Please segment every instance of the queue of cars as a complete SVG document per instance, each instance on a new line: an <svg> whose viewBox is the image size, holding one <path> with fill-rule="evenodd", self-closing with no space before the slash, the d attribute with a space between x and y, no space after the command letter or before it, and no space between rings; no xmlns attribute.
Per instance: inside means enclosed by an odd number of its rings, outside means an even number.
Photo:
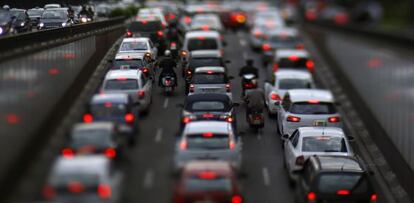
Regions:
<svg viewBox="0 0 414 203"><path fill-rule="evenodd" d="M241 170L243 145L237 122L237 109L240 105L235 99L230 81L235 78L229 75L224 49L226 45L225 32L229 30L250 30L251 47L262 54L265 68L272 71L271 79L264 84L267 111L277 120L272 125L277 125L278 133L274 133L283 141L283 156L288 178L295 187L296 202L377 202L377 195L373 188L372 175L361 159L355 153L350 143L353 139L342 130L343 125L334 96L330 91L317 89L313 76L316 66L306 49L298 28L286 26L295 21L289 16L283 16L280 9L265 2L246 2L242 5L229 3L205 2L189 3L183 7L167 2L151 3L150 7L140 10L128 27L117 54L99 89L86 106L85 112L79 124L74 125L66 145L62 150L43 189L44 200L59 202L115 202L119 200L119 165L128 158L128 150L135 146L139 130L139 120L149 112L158 68L158 56L170 47L172 41L181 49L176 59L183 79L186 97L178 106L183 109L178 117L180 127L173 156L174 184L172 203L204 202L243 203L245 199L240 183L243 174ZM179 30L178 42L169 37L171 29Z"/></svg>

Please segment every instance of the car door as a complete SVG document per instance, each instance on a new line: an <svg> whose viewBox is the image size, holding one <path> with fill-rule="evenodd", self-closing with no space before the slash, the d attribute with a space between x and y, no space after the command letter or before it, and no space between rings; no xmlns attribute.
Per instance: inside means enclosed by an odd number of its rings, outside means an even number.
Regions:
<svg viewBox="0 0 414 203"><path fill-rule="evenodd" d="M296 161L297 153L298 142L299 140L300 134L298 130L294 130L296 131L291 135L289 139L285 141L285 145L284 149L285 153L285 157L286 165L288 169L289 170L293 169Z"/></svg>

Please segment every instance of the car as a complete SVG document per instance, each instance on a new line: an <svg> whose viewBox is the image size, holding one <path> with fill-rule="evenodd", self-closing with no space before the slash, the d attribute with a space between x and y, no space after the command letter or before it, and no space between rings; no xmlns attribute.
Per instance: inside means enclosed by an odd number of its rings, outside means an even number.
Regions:
<svg viewBox="0 0 414 203"><path fill-rule="evenodd" d="M183 110L181 115L180 124L182 130L185 125L192 121L209 120L215 120L226 121L233 124L233 129L237 131L236 120L237 122L235 107L240 105L237 103L233 103L231 99L227 95L223 94L213 94L210 93L206 94L196 94L187 96L187 97L183 106Z"/></svg>
<svg viewBox="0 0 414 203"><path fill-rule="evenodd" d="M42 190L42 196L45 201L56 202L114 202L120 197L120 192L116 189L120 187L121 179L120 173L115 173L114 169L110 160L104 156L100 155L92 155L90 156L77 156L69 159L63 157L59 157L54 164L45 184Z"/></svg>
<svg viewBox="0 0 414 203"><path fill-rule="evenodd" d="M93 96L89 104L87 105L85 114L84 114L82 119L84 123L101 122L105 121L109 122L113 122L117 124L119 132L125 136L127 141L131 145L135 143L136 135L138 128L138 119L139 115L137 106L127 94L119 93L113 93L109 94L97 94Z"/></svg>
<svg viewBox="0 0 414 203"><path fill-rule="evenodd" d="M241 140L236 136L231 123L224 121L198 121L194 122L191 122L186 125L176 146L176 152L174 158L175 169L180 169L188 162L196 160L219 160L228 162L233 167L236 169L240 169L242 158L241 150L242 146Z"/></svg>
<svg viewBox="0 0 414 203"><path fill-rule="evenodd" d="M97 155L105 155L108 159L119 160L123 157L124 153L123 143L125 143L122 138L119 132L118 128L116 124L112 122L94 122L92 123L78 123L73 126L70 134L69 143L66 147L63 148L61 152L63 157L69 158L73 158L74 156Z"/></svg>
<svg viewBox="0 0 414 203"><path fill-rule="evenodd" d="M224 48L221 37L220 33L216 31L191 31L186 33L184 40L182 51L184 51L188 53L197 50L216 50L220 51L221 54L224 55Z"/></svg>
<svg viewBox="0 0 414 203"><path fill-rule="evenodd" d="M116 54L115 59L112 63L112 70L120 70L131 69L140 70L144 73L146 77L154 81L155 74L154 65L153 61L144 61L144 57L147 55L151 56L151 54L150 53L138 52L124 52Z"/></svg>
<svg viewBox="0 0 414 203"><path fill-rule="evenodd" d="M314 72L315 64L315 63L311 58L310 54L305 50L291 49L279 49L275 51L274 56L272 62L272 68L273 72L275 72L282 69L295 69L304 70L308 71L312 73Z"/></svg>
<svg viewBox="0 0 414 203"><path fill-rule="evenodd" d="M139 18L132 22L127 26L126 37L145 37L150 39L158 49L159 53L163 53L167 46L167 40L166 38L165 27L160 19L153 17L149 17L145 18Z"/></svg>
<svg viewBox="0 0 414 203"><path fill-rule="evenodd" d="M190 30L196 31L197 30L202 30L206 31L213 30L217 31L222 34L224 34L225 31L221 21L218 15L214 14L198 14L192 17L192 21L190 26Z"/></svg>
<svg viewBox="0 0 414 203"><path fill-rule="evenodd" d="M39 21L44 11L44 9L42 8L33 8L28 10L27 9L27 13L29 16L32 26L36 27L39 23Z"/></svg>
<svg viewBox="0 0 414 203"><path fill-rule="evenodd" d="M38 30L67 27L73 25L73 21L69 18L68 9L69 8L49 8L44 11L39 21Z"/></svg>
<svg viewBox="0 0 414 203"><path fill-rule="evenodd" d="M360 159L356 157L334 156L311 156L306 163L301 173L299 181L295 189L295 196L296 202L304 203L319 202L349 202L376 203L378 200L378 194L375 192L372 172L368 169Z"/></svg>
<svg viewBox="0 0 414 203"><path fill-rule="evenodd" d="M129 57L131 53L139 53L141 54L150 53L153 60L156 60L157 58L158 53L158 49L149 38L145 37L140 37L138 38L124 38L117 53L117 56L124 54L123 56L127 55Z"/></svg>
<svg viewBox="0 0 414 203"><path fill-rule="evenodd" d="M299 31L295 28L278 28L280 29L275 29L270 33L268 34L266 38L263 42L262 49L262 60L264 65L267 66L273 60L274 52L279 49L301 49L305 48L303 42L299 36Z"/></svg>
<svg viewBox="0 0 414 203"><path fill-rule="evenodd" d="M243 198L235 170L227 162L221 161L193 161L186 164L183 168L175 184L174 191L174 202L216 202L243 203Z"/></svg>
<svg viewBox="0 0 414 203"><path fill-rule="evenodd" d="M230 98L232 98L231 87L230 81L233 77L227 75L226 69L223 67L199 67L195 69L195 70L190 83L189 88L189 95L194 94L215 93L226 94Z"/></svg>
<svg viewBox="0 0 414 203"><path fill-rule="evenodd" d="M52 9L61 8L61 5L59 4L45 4L44 7L44 9Z"/></svg>
<svg viewBox="0 0 414 203"><path fill-rule="evenodd" d="M143 72L139 70L110 70L106 75L103 84L101 88L101 93L107 94L116 93L124 93L130 95L134 104L138 106L139 111L143 113L147 113L152 100L152 92L153 84L151 80L145 76Z"/></svg>
<svg viewBox="0 0 414 203"><path fill-rule="evenodd" d="M4 36L9 34L13 34L15 32L13 24L15 18L12 15L9 10L0 9L0 36Z"/></svg>
<svg viewBox="0 0 414 203"><path fill-rule="evenodd" d="M329 90L311 89L295 89L293 90L289 90L284 97L279 108L277 120L278 128L279 132L283 139L288 138L297 128L302 127L320 126L331 127L342 127L342 123L340 115L336 107L336 103L332 94Z"/></svg>
<svg viewBox="0 0 414 203"><path fill-rule="evenodd" d="M137 19L142 18L148 18L155 17L161 20L162 24L164 27L168 26L168 23L165 17L163 10L160 8L142 8L144 9L140 9L136 17Z"/></svg>
<svg viewBox="0 0 414 203"><path fill-rule="evenodd" d="M14 26L15 31L19 33L31 31L32 29L32 25L31 20L26 10L22 9L10 9L10 12L14 18L13 26Z"/></svg>
<svg viewBox="0 0 414 203"><path fill-rule="evenodd" d="M266 106L270 115L276 115L279 109L281 100L285 95L288 90L295 89L315 89L316 87L312 75L308 71L287 69L282 69L277 72L273 73L272 80L265 83Z"/></svg>
<svg viewBox="0 0 414 203"><path fill-rule="evenodd" d="M310 156L315 155L324 155L347 156L354 156L354 154L348 138L344 132L341 128L327 127L301 127L296 130L293 133L284 143L284 161L288 174L289 180L297 180L297 172L301 170L305 162Z"/></svg>

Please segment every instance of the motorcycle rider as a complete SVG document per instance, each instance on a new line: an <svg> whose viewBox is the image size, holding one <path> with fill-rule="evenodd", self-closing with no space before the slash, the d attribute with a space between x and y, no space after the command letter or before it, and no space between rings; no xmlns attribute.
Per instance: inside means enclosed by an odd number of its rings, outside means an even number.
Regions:
<svg viewBox="0 0 414 203"><path fill-rule="evenodd" d="M177 65L175 60L172 58L170 50L166 50L164 53L164 57L162 57L159 61L158 66L161 70L161 72L159 76L159 86L162 86L162 78L165 76L171 76L177 81L177 77L175 72L174 69ZM177 86L177 82L176 81L174 85L175 86Z"/></svg>
<svg viewBox="0 0 414 203"><path fill-rule="evenodd" d="M87 11L87 6L86 5L82 5L82 8L78 15L79 16L84 15L89 16L88 9Z"/></svg>
<svg viewBox="0 0 414 203"><path fill-rule="evenodd" d="M253 113L263 113L263 109L265 108L265 97L264 92L260 89L252 89L245 92L244 100L246 103L246 119L248 120L249 115Z"/></svg>
<svg viewBox="0 0 414 203"><path fill-rule="evenodd" d="M254 68L254 60L252 59L247 59L246 61L246 65L240 69L239 74L240 77L244 76L242 75L250 74L254 74L257 79L259 77L258 70L255 66Z"/></svg>

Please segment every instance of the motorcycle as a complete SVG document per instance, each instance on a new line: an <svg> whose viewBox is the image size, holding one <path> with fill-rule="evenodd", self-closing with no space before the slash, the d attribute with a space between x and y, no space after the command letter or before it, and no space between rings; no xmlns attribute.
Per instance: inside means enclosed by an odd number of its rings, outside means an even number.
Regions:
<svg viewBox="0 0 414 203"><path fill-rule="evenodd" d="M262 112L252 112L247 115L247 121L250 127L257 131L262 128L264 127L264 113Z"/></svg>
<svg viewBox="0 0 414 203"><path fill-rule="evenodd" d="M87 23L92 21L92 17L91 19L88 15L79 15L79 18L78 16L80 23Z"/></svg>
<svg viewBox="0 0 414 203"><path fill-rule="evenodd" d="M164 93L167 95L171 95L174 90L176 82L174 77L170 75L167 75L161 78L162 82L161 83L164 89Z"/></svg>
<svg viewBox="0 0 414 203"><path fill-rule="evenodd" d="M257 78L255 74L246 74L242 76L242 81L241 79L242 87L242 96L246 95L245 94L246 90L252 89L256 89L258 85L258 83Z"/></svg>

